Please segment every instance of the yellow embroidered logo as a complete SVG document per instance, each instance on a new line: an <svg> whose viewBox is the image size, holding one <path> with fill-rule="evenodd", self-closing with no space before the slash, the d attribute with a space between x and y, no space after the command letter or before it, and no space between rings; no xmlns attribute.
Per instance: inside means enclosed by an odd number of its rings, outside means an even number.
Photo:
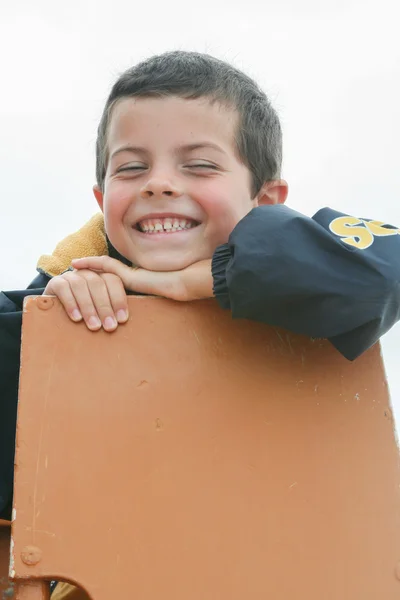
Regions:
<svg viewBox="0 0 400 600"><path fill-rule="evenodd" d="M330 231L341 238L344 243L362 250L367 249L374 241L375 237L391 236L400 234L400 230L380 221L369 221L349 216L335 218L329 225Z"/></svg>

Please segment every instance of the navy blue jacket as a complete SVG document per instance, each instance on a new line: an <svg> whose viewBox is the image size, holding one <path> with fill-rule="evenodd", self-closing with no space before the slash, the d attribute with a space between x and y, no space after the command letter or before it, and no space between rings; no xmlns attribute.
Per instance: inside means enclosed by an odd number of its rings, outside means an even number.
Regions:
<svg viewBox="0 0 400 600"><path fill-rule="evenodd" d="M277 326L315 338L327 338L348 360L353 360L370 347L400 319L400 230L393 226L369 219L359 219L325 208L309 218L283 205L256 207L236 226L228 242L217 249L212 261L215 296L222 307L231 310L233 318L245 318ZM9 518L11 504L22 312L24 296L31 294L40 295L51 278L41 272L27 290L0 293L0 518Z"/></svg>

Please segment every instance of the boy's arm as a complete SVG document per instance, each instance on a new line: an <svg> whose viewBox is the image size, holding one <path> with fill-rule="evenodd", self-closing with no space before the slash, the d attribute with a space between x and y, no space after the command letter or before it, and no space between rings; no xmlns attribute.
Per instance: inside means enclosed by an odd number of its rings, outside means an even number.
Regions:
<svg viewBox="0 0 400 600"><path fill-rule="evenodd" d="M230 309L234 318L246 318L286 328L295 332L318 338L329 338L332 343L346 358L353 360L372 345L400 319L400 230L376 221L356 219L327 208L321 210L311 219L283 205L274 205L255 208L237 225L230 237L229 243L218 248L212 262L215 295L223 308Z"/></svg>
<svg viewBox="0 0 400 600"><path fill-rule="evenodd" d="M11 514L14 456L19 373L22 315L22 307L25 296L30 295L41 295L49 278L44 275L38 275L27 290L10 292L0 292L0 518L9 519Z"/></svg>
<svg viewBox="0 0 400 600"><path fill-rule="evenodd" d="M212 260L203 260L180 271L170 272L157 272L141 269L135 270L108 256L87 257L71 261L74 268L114 274L121 278L126 290L163 296L182 301L198 299L215 295L223 308L230 309L234 318L245 318L285 328L311 337L326 338L348 359L353 360L371 346L400 319L400 229L376 221L358 219L324 207L311 219L283 205L256 207L237 224L228 241L217 249Z"/></svg>

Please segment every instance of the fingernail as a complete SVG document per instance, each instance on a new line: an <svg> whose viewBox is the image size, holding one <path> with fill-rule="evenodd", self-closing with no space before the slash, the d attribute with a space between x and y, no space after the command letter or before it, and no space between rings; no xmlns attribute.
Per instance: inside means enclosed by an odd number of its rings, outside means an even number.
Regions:
<svg viewBox="0 0 400 600"><path fill-rule="evenodd" d="M116 320L112 317L106 317L104 323L104 328L107 329L116 329L114 328L118 325L117 324Z"/></svg>
<svg viewBox="0 0 400 600"><path fill-rule="evenodd" d="M117 315L117 319L119 323L125 322L128 318L128 313L126 310L120 309L122 310L118 310Z"/></svg>
<svg viewBox="0 0 400 600"><path fill-rule="evenodd" d="M90 316L88 323L89 327L94 329L97 328L101 327L101 323L98 317L92 316L91 318Z"/></svg>
<svg viewBox="0 0 400 600"><path fill-rule="evenodd" d="M71 314L71 316L74 321L78 321L82 319L82 316L79 310L78 309L74 309Z"/></svg>

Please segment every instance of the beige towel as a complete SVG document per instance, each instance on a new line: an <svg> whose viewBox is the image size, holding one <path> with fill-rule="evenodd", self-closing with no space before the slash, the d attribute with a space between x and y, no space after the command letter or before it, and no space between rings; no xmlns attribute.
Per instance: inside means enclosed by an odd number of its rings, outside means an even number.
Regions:
<svg viewBox="0 0 400 600"><path fill-rule="evenodd" d="M104 224L103 213L97 213L80 229L76 232L68 236L57 245L54 251L51 255L45 255L41 256L36 267L42 272L53 277L61 274L71 266L72 259L77 258L82 258L90 256L99 256L108 255L108 250Z"/></svg>

